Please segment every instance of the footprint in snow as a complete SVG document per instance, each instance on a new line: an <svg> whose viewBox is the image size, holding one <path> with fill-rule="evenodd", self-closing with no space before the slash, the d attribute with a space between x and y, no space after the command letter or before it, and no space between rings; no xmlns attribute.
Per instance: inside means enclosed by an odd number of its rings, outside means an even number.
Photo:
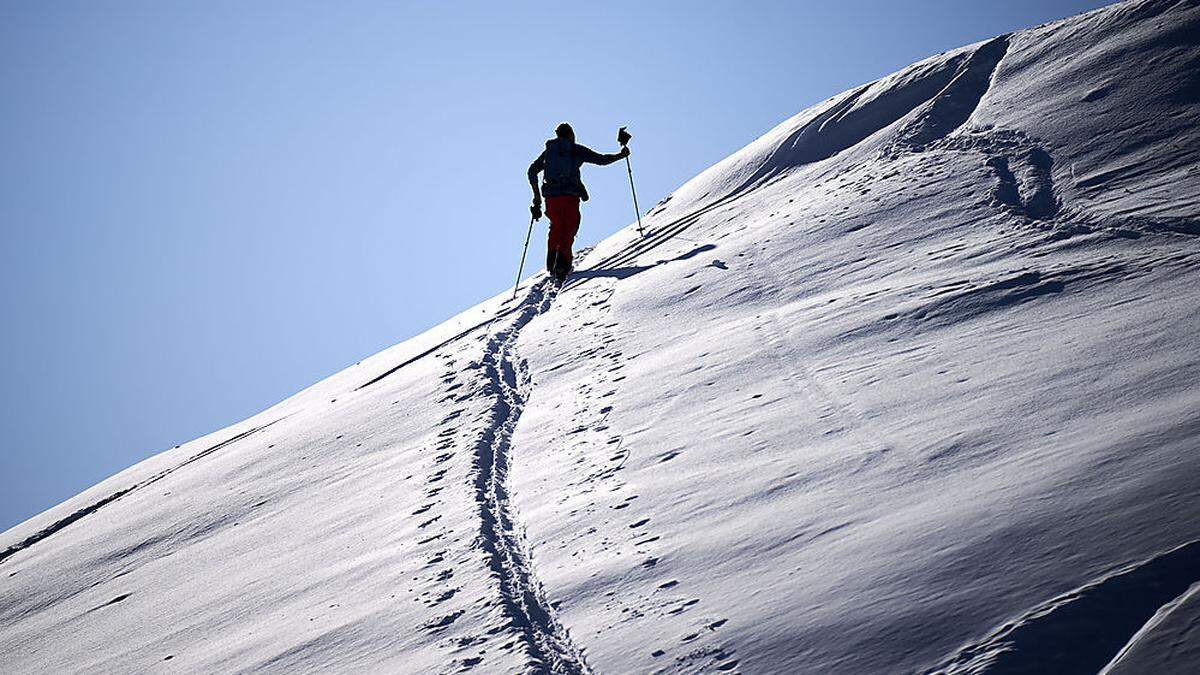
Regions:
<svg viewBox="0 0 1200 675"><path fill-rule="evenodd" d="M429 623L422 627L428 632L439 632L453 623L465 612L462 610L458 610Z"/></svg>
<svg viewBox="0 0 1200 675"><path fill-rule="evenodd" d="M681 614L700 602L699 598L695 598L683 602L677 607L669 611L668 614L675 615Z"/></svg>
<svg viewBox="0 0 1200 675"><path fill-rule="evenodd" d="M125 600L131 596L131 593L126 593L117 596L111 600L103 604L96 607L91 611L93 611L119 603Z"/></svg>

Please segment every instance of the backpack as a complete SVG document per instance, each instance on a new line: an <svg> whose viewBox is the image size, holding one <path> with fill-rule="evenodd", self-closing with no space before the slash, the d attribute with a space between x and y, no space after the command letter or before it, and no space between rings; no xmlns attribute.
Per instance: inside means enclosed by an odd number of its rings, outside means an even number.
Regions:
<svg viewBox="0 0 1200 675"><path fill-rule="evenodd" d="M569 141L561 139L553 139L547 142L544 160L543 171L544 177L543 182L544 188L553 194L574 194L586 199L581 180L579 163L575 160L574 144Z"/></svg>

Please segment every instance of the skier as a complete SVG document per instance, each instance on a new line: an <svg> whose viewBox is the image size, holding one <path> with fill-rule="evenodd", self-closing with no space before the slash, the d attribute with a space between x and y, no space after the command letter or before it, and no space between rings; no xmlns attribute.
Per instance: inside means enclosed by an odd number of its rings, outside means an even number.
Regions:
<svg viewBox="0 0 1200 675"><path fill-rule="evenodd" d="M561 283L572 270L572 246L580 224L579 202L588 200L588 194L580 176L580 167L584 163L606 166L631 154L627 146L613 154L601 154L576 143L573 128L565 122L555 128L556 138L546 141L546 148L529 167L528 176L534 196L531 211L536 220L542 217L542 194L546 199L546 214L550 221L547 254L547 270ZM540 193L537 176L539 172L545 173Z"/></svg>

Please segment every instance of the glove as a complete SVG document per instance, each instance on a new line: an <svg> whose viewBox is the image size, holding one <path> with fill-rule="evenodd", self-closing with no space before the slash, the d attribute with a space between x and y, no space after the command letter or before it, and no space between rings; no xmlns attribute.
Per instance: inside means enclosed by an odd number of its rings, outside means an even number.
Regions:
<svg viewBox="0 0 1200 675"><path fill-rule="evenodd" d="M530 208L531 214L534 220L539 220L543 217L542 209L540 201L534 201Z"/></svg>
<svg viewBox="0 0 1200 675"><path fill-rule="evenodd" d="M627 146L623 146L617 154L622 158L630 156L630 150Z"/></svg>

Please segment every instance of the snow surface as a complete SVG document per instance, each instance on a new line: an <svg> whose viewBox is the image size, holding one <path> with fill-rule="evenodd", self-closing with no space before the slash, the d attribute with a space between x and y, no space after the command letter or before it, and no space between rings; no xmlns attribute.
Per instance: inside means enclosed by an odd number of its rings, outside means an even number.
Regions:
<svg viewBox="0 0 1200 675"><path fill-rule="evenodd" d="M1197 593L1200 565L1200 1L1129 2L942 54L810 108L681 187L647 216L645 239L629 227L594 248L561 292L540 275L423 335L382 352L240 424L153 457L0 536L0 671L649 672L1200 672Z"/></svg>

